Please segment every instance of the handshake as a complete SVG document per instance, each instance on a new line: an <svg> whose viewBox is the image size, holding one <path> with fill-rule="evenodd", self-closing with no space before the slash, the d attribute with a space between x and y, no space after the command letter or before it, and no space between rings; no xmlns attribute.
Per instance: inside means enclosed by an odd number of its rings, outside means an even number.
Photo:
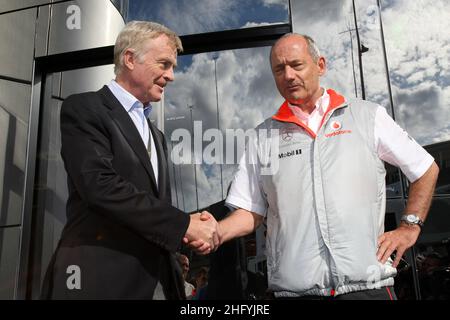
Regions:
<svg viewBox="0 0 450 320"><path fill-rule="evenodd" d="M190 214L190 223L185 235L182 241L198 254L205 255L215 251L222 244L221 238L220 225L212 215L208 211L204 211L201 213Z"/></svg>

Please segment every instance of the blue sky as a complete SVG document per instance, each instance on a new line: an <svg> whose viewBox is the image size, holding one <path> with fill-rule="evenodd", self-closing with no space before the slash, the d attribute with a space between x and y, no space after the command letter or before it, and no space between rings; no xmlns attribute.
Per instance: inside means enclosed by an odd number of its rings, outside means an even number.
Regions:
<svg viewBox="0 0 450 320"><path fill-rule="evenodd" d="M397 122L404 128L422 145L426 145L450 139L450 37L448 31L450 27L450 0L424 0L418 1L396 0L382 0L382 14ZM221 124L221 128L252 128L276 111L283 100L277 91L269 66L269 47L222 51L218 52L217 77ZM172 1L159 1L131 1L131 17L155 20L167 25L182 34L215 31L276 22L287 22L287 8L281 0L236 1L191 0L176 1L175 9ZM328 62L328 70L322 81L323 86L335 89L350 98L354 97L354 81L350 48L351 40L356 48L356 37L342 32L354 26L351 0L293 0L293 31L312 35ZM204 129L216 127L216 105L214 67L211 52L179 57L179 67L175 74L175 82L167 87L164 104L165 118L185 116L177 121L166 121L166 133L168 140L172 130L178 127L189 128L190 115L186 107L187 102L195 105L193 120L202 120ZM367 98L382 105L390 110L387 82L381 45L378 15L374 9L377 0L357 0L358 22L362 41L370 50L363 54L363 61ZM205 206L220 200L219 166L198 166L197 176L201 207ZM193 165L182 165L181 170L187 210L194 209ZM232 178L236 166L226 165L224 170L225 186ZM356 78L359 83L359 70L356 49L354 55Z"/></svg>
<svg viewBox="0 0 450 320"><path fill-rule="evenodd" d="M129 0L129 6L128 20L150 20L161 23L172 29L181 35L225 30L242 28L249 23L288 23L288 17L287 0L174 0L154 0L150 1L136 0Z"/></svg>

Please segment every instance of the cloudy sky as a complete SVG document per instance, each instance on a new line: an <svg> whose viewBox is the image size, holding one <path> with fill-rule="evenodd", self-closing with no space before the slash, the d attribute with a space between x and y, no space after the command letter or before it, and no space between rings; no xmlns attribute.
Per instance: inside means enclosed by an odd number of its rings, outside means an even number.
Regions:
<svg viewBox="0 0 450 320"><path fill-rule="evenodd" d="M425 145L450 139L450 81L449 68L450 46L450 0L382 0L382 16L396 119L420 144ZM225 51L178 57L180 67L176 73L176 81L167 88L164 106L166 122L165 129L168 139L175 128L190 129L192 119L187 105L193 105L192 120L201 120L204 130L217 127L217 103L219 109L221 129L234 128L252 128L275 112L283 100L277 92L269 66L269 47ZM322 81L325 87L333 88L350 98L361 95L361 89L352 0L292 0L292 17L294 31L312 36L327 59L328 71ZM164 23L181 34L188 34L254 26L288 21L287 10L287 1L279 0L205 0L183 1L130 1L130 18L137 19L148 17L148 12L152 12L151 19ZM362 57L366 99L382 104L392 115L379 25L380 21L375 0L359 0L356 7L358 27L362 44L370 49ZM215 202L221 199L220 166L197 165L197 182L200 208ZM181 182L184 195L184 210L191 211L197 209L193 165L182 165L176 168L179 207L183 208L181 193ZM222 166L225 191L237 166ZM216 56L218 101L216 99L214 69Z"/></svg>
<svg viewBox="0 0 450 320"><path fill-rule="evenodd" d="M382 17L385 28L385 37L394 95L394 103L398 122L421 144L426 145L450 139L450 0L423 0L417 1L391 0L383 11Z"/></svg>
<svg viewBox="0 0 450 320"><path fill-rule="evenodd" d="M164 24L181 35L208 32L242 28L248 23L288 23L288 0L150 0L129 0L130 6L128 20L152 20Z"/></svg>

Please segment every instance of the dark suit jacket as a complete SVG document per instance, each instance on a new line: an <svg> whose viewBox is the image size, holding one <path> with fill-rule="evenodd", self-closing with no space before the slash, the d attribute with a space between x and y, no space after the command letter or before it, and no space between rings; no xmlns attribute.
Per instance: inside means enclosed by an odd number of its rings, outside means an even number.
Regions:
<svg viewBox="0 0 450 320"><path fill-rule="evenodd" d="M108 88L104 86L102 90L69 96L63 103L61 113L62 156L68 176L69 197L67 204L67 223L63 231L61 240L48 269L42 292L43 298L70 299L151 299L158 280L162 283L166 294L171 300L184 297L184 286L176 271L176 261L172 255L180 245L189 223L189 216L171 205L169 178L167 162L167 151L163 134L149 122L158 154L159 176L157 186L148 154L140 135L128 114ZM68 282L74 283L73 273L66 273L71 265L79 266L81 289L68 289Z"/></svg>

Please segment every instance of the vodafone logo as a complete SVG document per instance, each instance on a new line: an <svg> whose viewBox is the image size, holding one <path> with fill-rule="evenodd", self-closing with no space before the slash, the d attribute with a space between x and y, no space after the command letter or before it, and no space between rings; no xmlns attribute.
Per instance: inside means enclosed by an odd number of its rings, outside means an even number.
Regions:
<svg viewBox="0 0 450 320"><path fill-rule="evenodd" d="M340 130L342 127L341 123L338 121L333 121L330 126L332 130L337 131L335 130Z"/></svg>
<svg viewBox="0 0 450 320"><path fill-rule="evenodd" d="M342 126L342 124L338 121L332 121L329 127L330 127L332 131L330 133L326 134L325 135L326 138L329 138L339 136L345 134L349 134L353 132L350 130L341 130Z"/></svg>

